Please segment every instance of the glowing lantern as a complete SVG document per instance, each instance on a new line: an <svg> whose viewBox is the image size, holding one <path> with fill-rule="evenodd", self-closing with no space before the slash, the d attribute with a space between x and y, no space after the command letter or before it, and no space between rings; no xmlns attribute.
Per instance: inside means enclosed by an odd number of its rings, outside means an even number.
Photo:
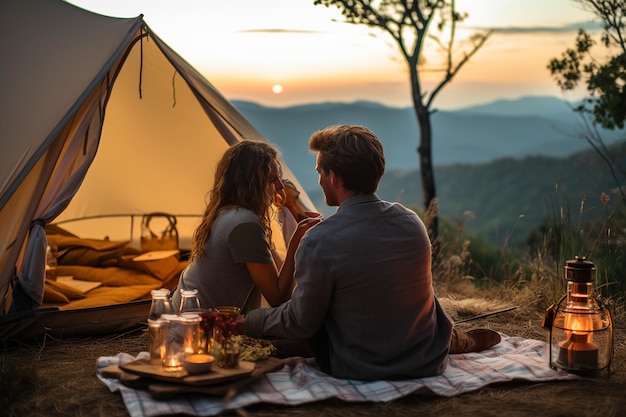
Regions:
<svg viewBox="0 0 626 417"><path fill-rule="evenodd" d="M596 265L576 256L576 260L567 261L565 267L565 278L567 282L567 294L556 304L547 309L543 327L549 330L548 343L548 356L550 366L556 370L587 375L593 375L605 370L610 375L610 367L613 354L613 331L610 313L604 306L601 301L592 295L592 284L595 279Z"/></svg>

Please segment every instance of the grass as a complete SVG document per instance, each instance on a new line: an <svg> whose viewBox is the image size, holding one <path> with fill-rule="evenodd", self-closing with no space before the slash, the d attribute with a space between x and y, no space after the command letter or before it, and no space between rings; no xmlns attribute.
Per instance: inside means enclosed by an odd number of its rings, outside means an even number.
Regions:
<svg viewBox="0 0 626 417"><path fill-rule="evenodd" d="M11 415L14 405L25 399L35 386L36 382L36 375L34 367L32 363L25 364L18 360L13 358L8 358L4 356L0 358L0 391L3 395L0 395L0 415Z"/></svg>
<svg viewBox="0 0 626 417"><path fill-rule="evenodd" d="M515 252L510 244L515 235L514 227L501 248L490 246L482 240L465 232L463 219L456 221L440 221L442 238L438 244L440 258L433 266L434 285L443 307L453 319L462 319L513 306L519 306L513 311L460 325L469 327L486 326L512 336L545 339L545 333L540 325L545 309L562 297L565 291L563 263L581 253L598 266L596 288L611 311L616 329L616 352L615 375L609 380L597 383L547 384L524 386L511 390L510 386L492 387L458 398L446 399L412 396L387 404L368 404L364 405L327 402L289 408L261 405L245 411L247 415L324 416L431 415L447 416L466 415L499 415L504 407L514 415L618 416L626 407L623 392L626 387L626 345L622 344L624 329L619 324L625 312L624 293L626 279L625 238L619 234L626 234L626 216L622 200L604 204L605 210L594 218L584 210L584 201L572 206L565 199L555 198L552 203L549 219L532 237L525 252ZM135 355L147 348L147 336L141 332L96 339L61 341L44 339L43 344L5 348L0 363L0 416L38 415L57 416L126 416L127 411L118 393L110 393L95 377L95 360L100 356L109 356L121 351ZM601 399L602 404L593 403L596 398Z"/></svg>
<svg viewBox="0 0 626 417"><path fill-rule="evenodd" d="M600 297L617 308L623 309L626 292L626 209L623 195L612 203L606 193L599 193L603 211L600 213L585 209L585 199L573 204L559 194L558 183L554 195L548 206L548 214L544 223L527 237L515 237L515 227L520 219L516 219L501 248L488 243L480 236L467 233L463 224L470 218L440 221L440 240L438 244L440 259L434 263L433 278L439 285L447 287L463 282L471 282L479 288L515 293L530 292L543 299L548 305L556 301L564 294L566 287L563 269L566 261L581 256L595 264L597 272L594 288ZM526 245L523 250L513 250L512 238L525 239Z"/></svg>
<svg viewBox="0 0 626 417"><path fill-rule="evenodd" d="M534 417L538 415L549 417L619 417L626 408L626 400L623 394L626 387L626 344L619 342L616 346L613 374L609 380L605 378L568 382L540 382L536 383L512 382L487 387L478 391L450 398L421 393L416 393L388 403L349 403L331 400L291 407L269 404L261 404L230 412L224 415L268 417L333 417L423 416L454 417L462 416L499 417ZM45 339L33 344L22 344L0 350L3 358L9 358L12 363L29 364L35 369L34 385L24 390L22 396L12 398L10 407L0 409L0 416L93 417L128 417L128 412L118 392L111 392L95 377L95 364L98 357L114 355L121 351L135 356L148 347L147 332L139 329L125 334L95 338ZM454 319L465 318L514 304L520 306L516 310L461 324L460 328L488 327L508 335L545 340L546 332L540 328L540 313L530 298L501 299L501 292L479 291L470 282L458 286L455 293L440 293L443 307ZM624 340L624 327L617 325L616 341ZM512 295L511 290L503 290L505 295ZM2 377L15 378L14 374Z"/></svg>

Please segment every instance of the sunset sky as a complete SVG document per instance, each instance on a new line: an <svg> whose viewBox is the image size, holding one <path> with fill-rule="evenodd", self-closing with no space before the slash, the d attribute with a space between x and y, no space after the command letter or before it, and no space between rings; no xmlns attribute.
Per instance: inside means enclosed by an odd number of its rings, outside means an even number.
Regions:
<svg viewBox="0 0 626 417"><path fill-rule="evenodd" d="M411 106L410 91L406 66L394 41L379 29L344 23L339 9L313 5L313 0L69 0L73 4L98 13L119 17L130 17L142 14L150 27L168 44L197 69L229 99L248 100L275 107L315 102L369 100L395 106ZM495 33L484 46L437 97L434 108L452 109L499 99L512 99L526 95L552 95L571 100L578 97L562 95L546 68L550 59L559 56L564 49L573 45L578 28L589 23L594 15L581 9L579 4L571 0L456 0L457 8L470 14L458 34L461 38L474 30L495 29ZM437 79L436 71L423 74L423 80ZM426 59L436 67L436 57L428 55Z"/></svg>

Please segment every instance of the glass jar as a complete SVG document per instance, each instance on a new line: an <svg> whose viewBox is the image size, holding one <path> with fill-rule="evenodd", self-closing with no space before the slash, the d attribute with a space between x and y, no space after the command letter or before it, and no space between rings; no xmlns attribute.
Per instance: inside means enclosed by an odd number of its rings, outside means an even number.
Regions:
<svg viewBox="0 0 626 417"><path fill-rule="evenodd" d="M239 347L231 338L223 340L221 347L220 354L218 358L218 366L225 369L238 368L239 362Z"/></svg>
<svg viewBox="0 0 626 417"><path fill-rule="evenodd" d="M198 314L200 318L199 333L198 349L198 353L205 354L211 354L211 344L212 340L213 326L215 315L212 309L204 309Z"/></svg>
<svg viewBox="0 0 626 417"><path fill-rule="evenodd" d="M165 320L161 318L154 320L148 318L149 345L150 363L154 365L161 365L165 351L165 346L166 328L167 324Z"/></svg>
<svg viewBox="0 0 626 417"><path fill-rule="evenodd" d="M239 307L229 306L221 306L214 309L214 319L211 346L211 354L216 357L218 365L223 368L233 368L238 366L238 359L239 353L235 344L232 340L232 336L236 334L236 326L242 318Z"/></svg>
<svg viewBox="0 0 626 417"><path fill-rule="evenodd" d="M161 318L164 324L162 328L163 336L162 340L163 344L162 367L164 371L173 372L183 369L180 354L182 350L182 341L179 335L179 328L176 324L179 318L176 314L164 314Z"/></svg>
<svg viewBox="0 0 626 417"><path fill-rule="evenodd" d="M182 359L189 355L197 353L198 349L198 340L200 317L196 314L186 313L182 316L174 315L164 315L162 318L167 322L166 331L164 356L162 362L163 369L166 371L177 371L182 369Z"/></svg>

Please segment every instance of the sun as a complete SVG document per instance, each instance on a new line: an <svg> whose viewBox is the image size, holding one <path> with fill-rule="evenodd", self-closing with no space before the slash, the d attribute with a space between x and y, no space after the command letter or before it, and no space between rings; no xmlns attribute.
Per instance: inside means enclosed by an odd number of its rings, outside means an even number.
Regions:
<svg viewBox="0 0 626 417"><path fill-rule="evenodd" d="M283 86L279 84L276 84L272 86L272 89L273 93L277 94L281 94L283 90Z"/></svg>

